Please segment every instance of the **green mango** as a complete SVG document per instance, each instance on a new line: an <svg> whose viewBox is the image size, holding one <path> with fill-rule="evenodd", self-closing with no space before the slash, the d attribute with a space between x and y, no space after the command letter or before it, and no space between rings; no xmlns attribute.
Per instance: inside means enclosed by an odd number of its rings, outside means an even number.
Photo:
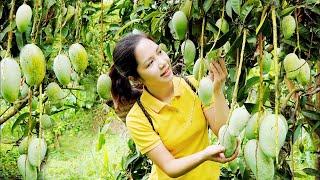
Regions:
<svg viewBox="0 0 320 180"><path fill-rule="evenodd" d="M26 32L28 28L31 24L32 12L32 10L30 6L24 3L17 9L16 16L16 23L17 27L20 32Z"/></svg>
<svg viewBox="0 0 320 180"><path fill-rule="evenodd" d="M0 66L0 70L1 68L0 75L0 88L2 97L7 101L11 103L18 99L19 95L21 77L21 73L19 65L14 59L10 58L5 58L1 61Z"/></svg>
<svg viewBox="0 0 320 180"><path fill-rule="evenodd" d="M29 86L33 86L38 85L42 82L45 76L46 70L46 63L44 55L40 48L34 44L27 44L21 49L20 56L20 63L22 70L23 73L26 78L26 82Z"/></svg>

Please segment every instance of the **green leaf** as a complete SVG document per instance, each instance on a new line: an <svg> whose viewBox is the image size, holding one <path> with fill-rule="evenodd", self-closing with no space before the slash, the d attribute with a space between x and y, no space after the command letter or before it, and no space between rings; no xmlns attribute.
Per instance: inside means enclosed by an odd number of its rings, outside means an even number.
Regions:
<svg viewBox="0 0 320 180"><path fill-rule="evenodd" d="M258 104L249 103L245 103L243 104L250 114L252 114L256 112L258 112Z"/></svg>
<svg viewBox="0 0 320 180"><path fill-rule="evenodd" d="M151 0L144 0L144 6L146 7L150 7L150 6L153 1Z"/></svg>
<svg viewBox="0 0 320 180"><path fill-rule="evenodd" d="M21 50L21 49L24 45L22 34L21 32L17 31L15 32L16 42L18 46L19 50Z"/></svg>
<svg viewBox="0 0 320 180"><path fill-rule="evenodd" d="M156 17L161 14L161 12L157 10L158 11L154 11L143 18L144 21L147 21L155 17Z"/></svg>
<svg viewBox="0 0 320 180"><path fill-rule="evenodd" d="M263 100L263 104L267 101L270 95L271 90L269 86L265 86L264 89Z"/></svg>
<svg viewBox="0 0 320 180"><path fill-rule="evenodd" d="M22 113L21 116L20 114L14 123L11 129L11 133L13 133L14 130L20 122L24 120L25 118L29 116L30 113L28 112L24 112L26 113Z"/></svg>
<svg viewBox="0 0 320 180"><path fill-rule="evenodd" d="M232 18L232 9L231 0L228 0L226 4L226 12L229 17Z"/></svg>
<svg viewBox="0 0 320 180"><path fill-rule="evenodd" d="M315 13L319 15L320 15L320 8L316 7L312 7L310 10Z"/></svg>
<svg viewBox="0 0 320 180"><path fill-rule="evenodd" d="M245 91L247 91L256 84L259 83L260 79L260 77L259 76L255 76L247 80L245 88Z"/></svg>
<svg viewBox="0 0 320 180"><path fill-rule="evenodd" d="M130 150L133 152L135 151L135 145L133 140L131 139L129 139L127 143Z"/></svg>
<svg viewBox="0 0 320 180"><path fill-rule="evenodd" d="M304 116L312 120L314 120L319 121L320 119L320 113L315 111L309 110L305 110L305 109L301 111L303 115Z"/></svg>
<svg viewBox="0 0 320 180"><path fill-rule="evenodd" d="M125 169L127 169L130 164L134 161L139 158L140 154L140 153L136 151L134 155L132 157L128 158L124 165Z"/></svg>
<svg viewBox="0 0 320 180"><path fill-rule="evenodd" d="M116 32L115 37L118 38L120 34L121 32L122 34L122 30L123 31L128 27L133 24L141 21L141 19L136 19L132 20L128 22L124 25Z"/></svg>
<svg viewBox="0 0 320 180"><path fill-rule="evenodd" d="M56 0L45 0L45 3L44 3L46 7L46 9L50 9L51 5L52 7L56 2Z"/></svg>
<svg viewBox="0 0 320 180"><path fill-rule="evenodd" d="M155 32L159 31L160 33L161 29L164 19L165 14L161 15L163 16L157 17L153 17L151 23L151 33L154 34L155 34Z"/></svg>
<svg viewBox="0 0 320 180"><path fill-rule="evenodd" d="M107 55L109 60L111 61L113 57L112 56L112 51L111 51L109 42L106 42L105 49L106 52L105 52Z"/></svg>
<svg viewBox="0 0 320 180"><path fill-rule="evenodd" d="M245 22L246 17L247 17L253 8L254 6L252 4L246 3L246 5L245 3L241 9L241 11L240 18L242 22Z"/></svg>
<svg viewBox="0 0 320 180"><path fill-rule="evenodd" d="M193 0L193 6L195 10L199 11L199 1L197 0Z"/></svg>
<svg viewBox="0 0 320 180"><path fill-rule="evenodd" d="M296 7L297 6L292 6L287 8L282 10L280 14L281 17L286 16L292 13Z"/></svg>
<svg viewBox="0 0 320 180"><path fill-rule="evenodd" d="M66 14L64 22L62 26L64 26L66 22L70 20L71 18L75 13L75 8L74 7L69 5L67 9L67 16Z"/></svg>
<svg viewBox="0 0 320 180"><path fill-rule="evenodd" d="M320 125L320 121L319 121L314 125L313 126L311 132L315 132L315 131Z"/></svg>
<svg viewBox="0 0 320 180"><path fill-rule="evenodd" d="M98 138L97 149L98 151L101 150L102 147L105 143L105 137L104 133L100 133Z"/></svg>
<svg viewBox="0 0 320 180"><path fill-rule="evenodd" d="M25 124L21 124L25 126L24 132L24 136L28 136L29 132L29 128L30 129L30 133L35 127L36 123L36 120L33 116L30 120L29 118L28 121L27 125ZM29 121L31 121L30 124L31 122L31 127L29 127Z"/></svg>
<svg viewBox="0 0 320 180"><path fill-rule="evenodd" d="M11 28L10 29L10 25L8 25L0 34L0 42L2 42L4 37L5 37L5 35L9 32Z"/></svg>
<svg viewBox="0 0 320 180"><path fill-rule="evenodd" d="M243 36L241 32L241 35L236 38L234 42L233 42L229 51L227 54L228 55L232 55L233 52L239 47L240 47L242 40Z"/></svg>
<svg viewBox="0 0 320 180"><path fill-rule="evenodd" d="M203 4L203 7L206 14L211 7L213 3L213 0L205 0Z"/></svg>
<svg viewBox="0 0 320 180"><path fill-rule="evenodd" d="M236 30L235 32L234 28L230 29L226 34L224 34L218 39L214 48L215 49L222 47L229 39L234 39L236 35ZM226 51L225 53L227 53Z"/></svg>
<svg viewBox="0 0 320 180"><path fill-rule="evenodd" d="M209 31L213 32L213 33L217 32L217 31L213 25L209 22L207 22L206 26L206 30Z"/></svg>
<svg viewBox="0 0 320 180"><path fill-rule="evenodd" d="M267 17L267 12L261 20L257 28L256 29L256 36L260 31L261 27L264 25L266 17Z"/></svg>
<svg viewBox="0 0 320 180"><path fill-rule="evenodd" d="M231 0L231 6L234 11L237 15L240 15L241 13L241 0Z"/></svg>
<svg viewBox="0 0 320 180"><path fill-rule="evenodd" d="M211 62L212 61L218 60L220 58L221 54L221 50L219 49L215 49L207 53L206 58L208 60Z"/></svg>
<svg viewBox="0 0 320 180"><path fill-rule="evenodd" d="M297 172L294 172L294 177L301 178L306 178L307 176Z"/></svg>
<svg viewBox="0 0 320 180"><path fill-rule="evenodd" d="M319 0L306 0L306 4L319 4L320 3Z"/></svg>
<svg viewBox="0 0 320 180"><path fill-rule="evenodd" d="M304 168L303 171L304 172L309 175L313 176L320 177L320 171L312 168Z"/></svg>
<svg viewBox="0 0 320 180"><path fill-rule="evenodd" d="M302 124L299 124L296 128L294 132L293 141L294 144L298 138L301 137L302 131Z"/></svg>
<svg viewBox="0 0 320 180"><path fill-rule="evenodd" d="M0 7L0 19L2 19L3 9L4 6L2 4Z"/></svg>
<svg viewBox="0 0 320 180"><path fill-rule="evenodd" d="M289 39L282 39L282 42L293 47L296 47L297 46L295 41L293 41ZM302 51L308 51L308 49L304 46L301 44L300 43L300 47Z"/></svg>

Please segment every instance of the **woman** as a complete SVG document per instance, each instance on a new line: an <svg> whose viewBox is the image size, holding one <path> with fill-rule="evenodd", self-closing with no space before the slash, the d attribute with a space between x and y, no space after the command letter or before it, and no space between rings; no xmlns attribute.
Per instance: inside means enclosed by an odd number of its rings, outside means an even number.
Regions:
<svg viewBox="0 0 320 180"><path fill-rule="evenodd" d="M223 153L225 149L220 145L209 145L208 126L217 135L220 127L226 123L229 109L223 94L222 88L227 76L227 72L224 60L214 61L210 64L210 76L214 83L214 101L209 107L204 107L190 86L199 84L193 77L189 78L188 82L182 78L173 75L168 55L150 38L143 34L130 34L122 39L118 42L113 53L114 64L109 74L112 80L112 94L116 109L120 109L124 107L131 107L130 104L134 104L127 115L126 120L126 124L130 134L141 153L146 155L152 160L153 164L152 171L149 178L162 180L174 178L186 180L197 179L218 179L220 172L219 163L224 163L236 159L238 151L230 158L225 158ZM138 83L143 83L143 90L141 90L133 85Z"/></svg>

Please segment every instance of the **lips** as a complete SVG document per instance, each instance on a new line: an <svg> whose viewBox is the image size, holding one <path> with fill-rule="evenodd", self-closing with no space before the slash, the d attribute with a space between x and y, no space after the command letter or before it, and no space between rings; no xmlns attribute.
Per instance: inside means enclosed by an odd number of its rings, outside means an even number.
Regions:
<svg viewBox="0 0 320 180"><path fill-rule="evenodd" d="M161 75L161 77L165 75L170 71L169 67L167 68L166 69Z"/></svg>

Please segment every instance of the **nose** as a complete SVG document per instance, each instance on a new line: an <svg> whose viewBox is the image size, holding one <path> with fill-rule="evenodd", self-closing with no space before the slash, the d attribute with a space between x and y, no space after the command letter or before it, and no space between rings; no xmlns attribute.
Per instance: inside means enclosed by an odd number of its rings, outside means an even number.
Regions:
<svg viewBox="0 0 320 180"><path fill-rule="evenodd" d="M165 59L159 57L158 62L159 60L159 68L162 69L166 67L167 61L166 63Z"/></svg>

